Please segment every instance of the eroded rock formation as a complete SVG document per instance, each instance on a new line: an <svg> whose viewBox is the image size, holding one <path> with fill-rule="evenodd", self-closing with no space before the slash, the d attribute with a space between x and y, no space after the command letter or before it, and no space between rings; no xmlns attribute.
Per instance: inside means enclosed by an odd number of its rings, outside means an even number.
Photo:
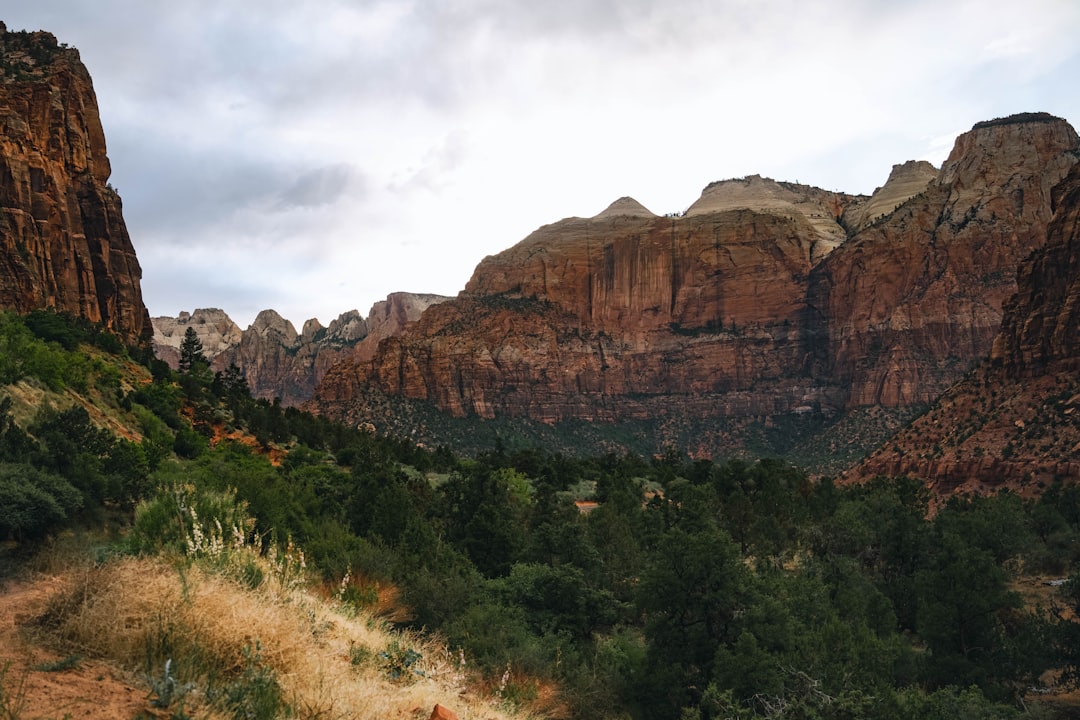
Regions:
<svg viewBox="0 0 1080 720"><path fill-rule="evenodd" d="M1049 228L1045 247L1022 266L1018 278L1018 291L1006 305L1006 313L1001 330L994 343L991 360L1004 368L1011 377L1020 378L1080 368L1080 164L1053 192L1054 219Z"/></svg>
<svg viewBox="0 0 1080 720"><path fill-rule="evenodd" d="M215 308L197 309L193 313L181 312L177 318L165 317L152 317L153 337L153 348L156 356L167 363L174 369L179 368L180 350L188 327L193 328L203 346L203 355L209 359L215 358L226 350L241 343L242 331L223 310Z"/></svg>
<svg viewBox="0 0 1080 720"><path fill-rule="evenodd" d="M384 391L432 401L455 415L523 415L550 422L573 418L606 420L654 414L653 399L674 395L708 413L769 414L781 408L821 402L820 391L792 374L806 364L800 339L806 280L822 242L821 217L810 218L787 196L778 203L755 202L755 209L695 210L680 218L658 218L626 198L591 219L572 218L541 228L510 250L482 260L462 295L427 311L413 328L382 344L370 363L345 363L329 372L317 395L319 403L362 401L366 382L373 382ZM832 224L853 197L833 195ZM719 195L716 184L705 191L709 200ZM797 199L798 185L780 189ZM749 387L771 388L768 392L748 393Z"/></svg>
<svg viewBox="0 0 1080 720"><path fill-rule="evenodd" d="M879 474L906 474L923 478L939 492L978 492L1008 486L1019 492L1034 491L1055 479L1080 480L1080 358L1080 164L1053 191L1055 214L1048 228L1046 245L1021 266L1017 293L1006 303L1004 318L989 360L953 387L930 410L848 475L853 481Z"/></svg>
<svg viewBox="0 0 1080 720"><path fill-rule="evenodd" d="M292 323L273 310L262 310L248 329L242 331L221 309L197 309L192 313L182 312L177 318L153 317L153 345L156 355L175 369L179 363L179 349L187 328L193 328L203 345L203 351L214 371L223 371L233 363L241 370L254 396L268 400L279 398L284 406L296 406L309 399L330 367L346 358L370 358L378 342L399 332L409 323L415 321L426 308L446 299L444 296L395 293L372 307L370 317L365 320L356 309L343 313L325 328L315 319L307 320L299 333Z"/></svg>
<svg viewBox="0 0 1080 720"><path fill-rule="evenodd" d="M809 324L815 334L816 375L851 391L847 404L899 406L929 403L987 354L1001 323L1003 303L1016 291L1016 273L1022 260L1044 243L1051 214L1051 190L1077 161L1078 135L1067 122L1047 115L1028 115L1018 122L1011 118L979 124L958 138L936 181L884 219L861 232L816 267L809 281L808 303L814 316Z"/></svg>
<svg viewBox="0 0 1080 720"><path fill-rule="evenodd" d="M141 271L121 213L121 199L108 183L111 170L91 79L76 50L58 44L54 36L44 32L8 32L0 22L0 171L0 307L25 312L38 308L53 308L103 324L129 342L141 342L150 336L150 321L140 290Z"/></svg>
<svg viewBox="0 0 1080 720"><path fill-rule="evenodd" d="M574 418L601 420L672 416L700 419L815 413L829 415L867 404L900 407L931 401L987 353L1001 322L1002 304L1014 291L1019 261L1044 243L1051 189L1077 161L1078 138L1068 122L1040 113L979 124L959 138L948 160L931 180L925 163L900 164L874 197L852 196L756 177L711 184L683 216L658 217L627 197L591 219L571 218L543 227L510 249L481 261L462 295L425 312L419 322L379 346L371 361L345 362L328 372L311 406L340 417L361 419L368 389L432 402L454 415L521 416L552 422Z"/></svg>

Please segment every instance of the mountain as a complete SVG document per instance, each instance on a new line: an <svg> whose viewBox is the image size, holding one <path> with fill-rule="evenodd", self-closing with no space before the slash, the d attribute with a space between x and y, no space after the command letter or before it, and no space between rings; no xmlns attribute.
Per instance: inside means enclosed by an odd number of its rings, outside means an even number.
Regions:
<svg viewBox="0 0 1080 720"><path fill-rule="evenodd" d="M456 417L525 418L550 424L579 420L615 423L651 420L657 447L674 441L700 454L728 453L755 431L776 426L821 428L848 414L871 407L908 415L937 397L990 351L1022 260L1044 243L1051 214L1050 191L1077 161L1080 139L1067 121L1038 112L980 123L959 138L940 171L922 163L899 164L873 196L854 196L755 176L711 184L685 214L660 218L626 197L591 219L571 218L543 227L508 250L482 260L460 296L434 307L403 333L380 344L370 361L348 360L328 371L310 406L335 417L359 420L381 411L387 396L427 402Z"/></svg>
<svg viewBox="0 0 1080 720"><path fill-rule="evenodd" d="M153 336L152 341L155 354L175 369L179 363L181 343L188 328L193 328L203 345L203 352L216 372L235 364L241 370L255 397L266 399L279 398L284 406L297 406L311 397L317 384L331 366L347 358L371 358L378 342L399 332L410 322L415 321L426 308L448 299L440 295L404 293L392 293L386 300L375 303L366 320L355 309L344 313L324 328L316 319L307 319L299 333L293 324L273 310L265 310L259 313L252 325L243 331L220 309L198 309L191 313L183 312L177 317L152 317Z"/></svg>
<svg viewBox="0 0 1080 720"><path fill-rule="evenodd" d="M1020 267L1017 293L1005 304L1005 315L988 360L949 390L934 407L849 474L853 480L880 474L907 474L925 479L938 491L979 490L1007 485L1019 491L1035 491L1058 479L1080 480L1080 323L1080 164L1053 192L1054 215L1045 246Z"/></svg>
<svg viewBox="0 0 1080 720"><path fill-rule="evenodd" d="M149 315L143 303L140 286L141 270L123 219L120 197L108 183L111 171L92 81L76 50L57 43L55 36L45 32L10 32L0 24L0 202L0 308L23 312L46 307L98 322L131 343L146 340L151 332Z"/></svg>

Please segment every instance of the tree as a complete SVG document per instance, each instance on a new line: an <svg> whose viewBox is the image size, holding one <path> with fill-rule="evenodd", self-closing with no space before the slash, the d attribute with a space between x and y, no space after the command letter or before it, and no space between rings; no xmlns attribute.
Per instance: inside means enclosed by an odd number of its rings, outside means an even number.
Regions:
<svg viewBox="0 0 1080 720"><path fill-rule="evenodd" d="M198 364L208 365L209 364L203 352L203 345L196 332L193 327L189 326L186 330L180 348L179 371L188 375Z"/></svg>
<svg viewBox="0 0 1080 720"><path fill-rule="evenodd" d="M752 592L752 579L735 543L726 532L713 528L691 533L675 527L660 538L640 581L638 605L646 614L647 674L640 684L647 702L659 707L683 707L700 701L694 696L707 686L719 648L738 639L738 618L744 613Z"/></svg>

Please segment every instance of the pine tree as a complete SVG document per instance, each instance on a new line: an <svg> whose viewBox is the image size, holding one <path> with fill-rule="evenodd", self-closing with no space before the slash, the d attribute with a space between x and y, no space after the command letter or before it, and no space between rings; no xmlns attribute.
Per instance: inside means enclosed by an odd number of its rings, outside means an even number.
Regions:
<svg viewBox="0 0 1080 720"><path fill-rule="evenodd" d="M179 368L180 372L186 374L190 373L197 363L208 365L208 362L203 353L203 345L196 332L193 327L189 326L186 331L180 347L180 353Z"/></svg>

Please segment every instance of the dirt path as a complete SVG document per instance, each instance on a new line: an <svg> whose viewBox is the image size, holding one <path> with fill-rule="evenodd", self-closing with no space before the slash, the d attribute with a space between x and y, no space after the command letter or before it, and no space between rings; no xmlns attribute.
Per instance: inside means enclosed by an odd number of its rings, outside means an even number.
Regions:
<svg viewBox="0 0 1080 720"><path fill-rule="evenodd" d="M81 659L71 669L52 671L39 669L45 664L61 661L68 657L42 643L27 624L41 613L50 598L62 589L62 580L56 577L41 576L28 580L0 580L0 671L6 666L0 691L0 717L7 710L11 717L27 720L63 719L69 717L73 720L124 720L155 715L145 689L137 687L120 671L100 661Z"/></svg>

